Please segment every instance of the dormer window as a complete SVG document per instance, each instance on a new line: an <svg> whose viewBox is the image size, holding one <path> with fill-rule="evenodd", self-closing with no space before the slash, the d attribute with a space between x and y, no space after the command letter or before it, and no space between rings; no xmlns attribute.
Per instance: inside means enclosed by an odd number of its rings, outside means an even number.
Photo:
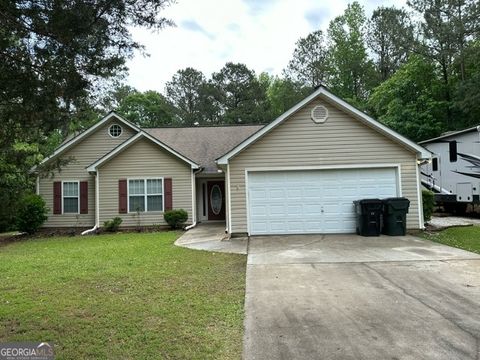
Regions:
<svg viewBox="0 0 480 360"><path fill-rule="evenodd" d="M109 128L109 135L114 138L118 138L122 133L122 128L120 125L116 124L112 124Z"/></svg>

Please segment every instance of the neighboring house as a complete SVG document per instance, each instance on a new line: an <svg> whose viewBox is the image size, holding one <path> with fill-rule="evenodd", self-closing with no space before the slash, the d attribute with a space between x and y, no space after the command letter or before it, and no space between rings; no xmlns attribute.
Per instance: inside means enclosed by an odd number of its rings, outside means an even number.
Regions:
<svg viewBox="0 0 480 360"><path fill-rule="evenodd" d="M431 157L428 151L374 120L329 92L322 86L267 126L233 126L141 129L112 113L84 132L60 146L45 162L58 158L75 157L75 161L66 166L52 178L39 178L37 188L51 209L46 227L101 227L104 221L118 216L123 219L122 226L164 225L163 210L183 207L189 214L188 224L209 221L226 221L226 231L232 234L353 233L355 228L354 200L364 198L405 196L411 201L407 222L408 229L418 229L423 227L418 163Z"/></svg>
<svg viewBox="0 0 480 360"><path fill-rule="evenodd" d="M480 125L462 130L446 133L441 136L421 142L420 144L432 152L432 161L424 164L422 167L422 183L428 188L434 191L437 204L445 206L448 211L464 212L469 204L476 204L480 203Z"/></svg>

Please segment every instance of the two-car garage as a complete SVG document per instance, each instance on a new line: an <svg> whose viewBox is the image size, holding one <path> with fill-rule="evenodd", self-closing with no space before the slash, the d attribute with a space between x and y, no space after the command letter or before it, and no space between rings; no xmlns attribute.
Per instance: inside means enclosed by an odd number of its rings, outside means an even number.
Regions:
<svg viewBox="0 0 480 360"><path fill-rule="evenodd" d="M233 235L260 235L356 233L356 219L353 202L360 199L375 198L404 197L411 202L406 220L406 229L411 230L423 228L419 164L429 159L432 155L425 149L368 116L320 86L314 93L265 126L217 160L217 164L225 171L227 194L227 231Z"/></svg>
<svg viewBox="0 0 480 360"><path fill-rule="evenodd" d="M389 167L365 168L349 168L313 170L298 170L252 171L247 172L247 199L249 234L254 235L317 233L354 233L356 224L353 201L364 198L383 198L401 196L398 167Z"/></svg>

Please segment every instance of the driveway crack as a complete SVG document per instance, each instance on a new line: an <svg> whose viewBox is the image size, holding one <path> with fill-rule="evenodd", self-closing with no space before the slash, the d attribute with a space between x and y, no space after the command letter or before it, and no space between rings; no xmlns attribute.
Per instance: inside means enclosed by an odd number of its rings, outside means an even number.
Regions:
<svg viewBox="0 0 480 360"><path fill-rule="evenodd" d="M461 325L456 322L452 319L446 316L439 311L435 308L423 300L407 290L367 263L361 263L365 266L374 272L383 279L399 290L404 294L409 297L419 302L423 305L428 308L453 325L461 331L467 334L474 339L476 346L476 352L475 359L480 360L480 339L473 333Z"/></svg>

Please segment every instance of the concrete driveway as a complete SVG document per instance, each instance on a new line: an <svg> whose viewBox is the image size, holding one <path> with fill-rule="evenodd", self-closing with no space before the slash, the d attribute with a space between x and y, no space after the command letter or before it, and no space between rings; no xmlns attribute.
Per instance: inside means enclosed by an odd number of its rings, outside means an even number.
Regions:
<svg viewBox="0 0 480 360"><path fill-rule="evenodd" d="M320 236L287 236L255 237L250 240L248 257L244 357L250 359L480 359L480 256L475 254L411 237L392 237L366 238L355 236Z"/></svg>

